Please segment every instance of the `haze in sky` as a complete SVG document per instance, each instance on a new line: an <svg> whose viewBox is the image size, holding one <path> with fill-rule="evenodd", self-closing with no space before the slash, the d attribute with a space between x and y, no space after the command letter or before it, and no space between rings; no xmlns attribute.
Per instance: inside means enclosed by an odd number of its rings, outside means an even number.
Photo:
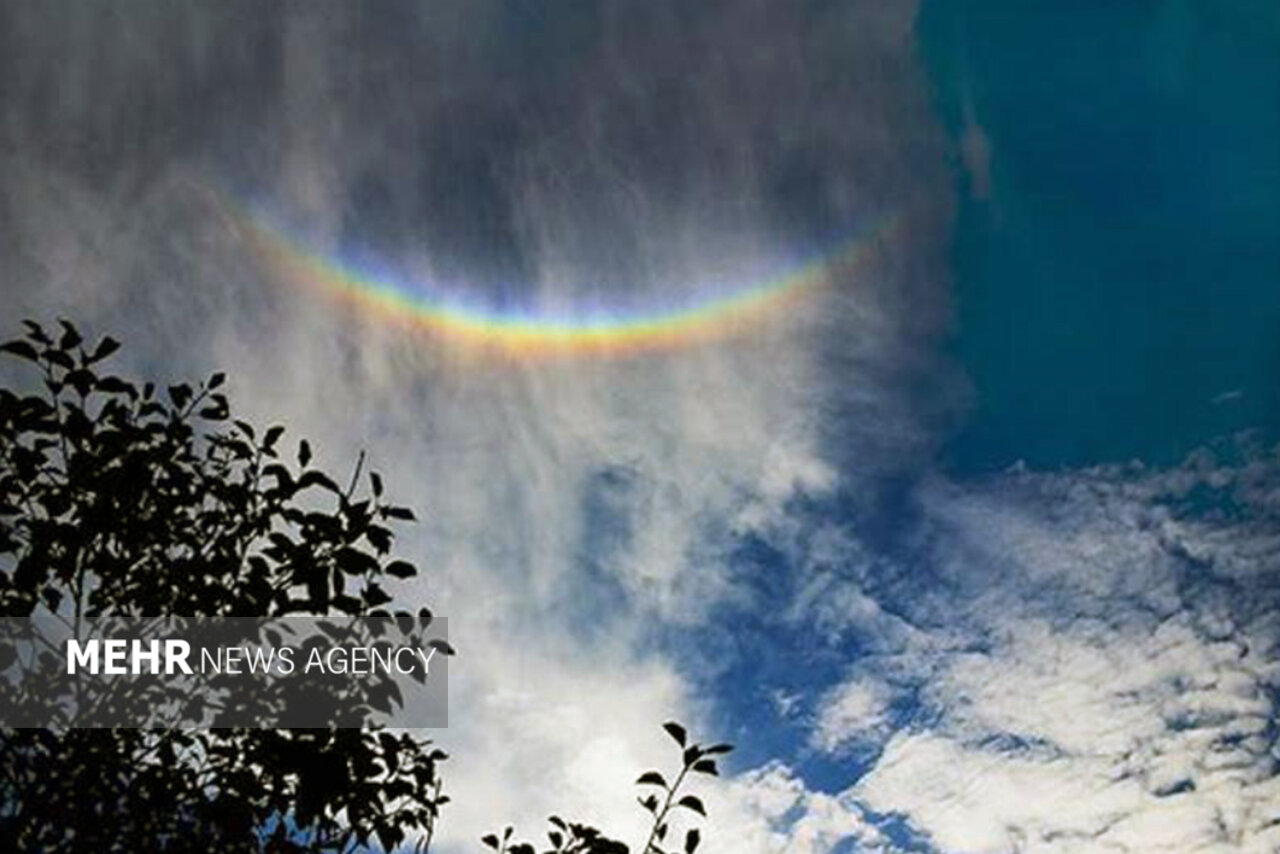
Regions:
<svg viewBox="0 0 1280 854"><path fill-rule="evenodd" d="M673 718L738 747L708 798L707 852L1272 852L1280 849L1280 435L1280 7L1268 2L682 2L83 3L0 3L0 312L9 337L22 317L66 318L124 341L131 371L163 381L225 370L238 409L308 437L327 470L346 471L364 449L393 499L419 512L400 545L425 570L414 595L451 620L452 662L442 852L474 851L480 835L511 821L532 837L550 812L569 812L629 839L642 824L630 783L668 751L658 724Z"/></svg>

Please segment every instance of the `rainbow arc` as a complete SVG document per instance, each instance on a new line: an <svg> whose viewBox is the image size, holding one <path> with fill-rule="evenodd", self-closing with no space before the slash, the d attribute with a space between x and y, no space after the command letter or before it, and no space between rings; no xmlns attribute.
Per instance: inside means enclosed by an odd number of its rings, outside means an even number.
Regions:
<svg viewBox="0 0 1280 854"><path fill-rule="evenodd" d="M863 267L891 222L886 218L830 252L763 280L749 283L728 294L715 294L677 307L649 312L631 310L617 313L540 313L530 310L501 309L478 302L468 303L425 282L370 271L314 251L259 215L236 218L247 227L255 243L278 267L304 283L395 322L408 324L463 347L516 356L565 355L620 355L673 349L732 336L786 312L790 306L831 282L837 273L848 276L853 268Z"/></svg>

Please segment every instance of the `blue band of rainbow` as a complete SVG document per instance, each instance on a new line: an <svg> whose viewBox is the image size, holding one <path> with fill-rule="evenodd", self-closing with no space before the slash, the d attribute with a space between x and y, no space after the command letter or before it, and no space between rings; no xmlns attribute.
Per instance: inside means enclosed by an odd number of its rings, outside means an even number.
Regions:
<svg viewBox="0 0 1280 854"><path fill-rule="evenodd" d="M673 349L732 336L785 312L790 306L836 279L861 269L894 218L882 218L830 252L727 294L718 294L683 306L650 313L540 315L532 311L501 310L478 303L465 303L426 283L385 274L371 273L311 249L257 213L234 217L251 234L255 246L278 268L297 280L394 322L406 323L460 347L521 357L549 355L622 355Z"/></svg>

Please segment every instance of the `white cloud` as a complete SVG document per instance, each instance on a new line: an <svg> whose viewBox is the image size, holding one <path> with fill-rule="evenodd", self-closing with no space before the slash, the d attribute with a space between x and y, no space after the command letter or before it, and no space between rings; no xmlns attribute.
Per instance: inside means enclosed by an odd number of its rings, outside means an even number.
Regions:
<svg viewBox="0 0 1280 854"><path fill-rule="evenodd" d="M454 800L442 827L445 850L470 850L479 835L510 819L532 836L554 808L622 830L634 827L633 770L665 754L657 724L670 717L703 720L708 712L671 663L644 644L649 626L696 622L736 581L721 549L731 534L785 527L796 498L827 493L918 460L933 437L902 380L925 378L945 317L939 254L948 175L925 89L908 66L913 5L867 3L807 22L783 6L734 6L694 22L659 11L637 23L624 8L599 10L595 43L558 42L525 90L501 73L527 28L502 26L498 5L460 15L434 8L395 32L355 11L279 11L250 23L210 8L164 16L82 17L70 28L34 13L19 18L33 51L5 56L34 87L15 94L4 128L23 155L0 159L16 239L4 258L8 317L62 313L122 338L135 372L163 380L225 368L238 412L255 421L280 421L313 440L321 466L344 472L363 447L396 501L414 506L424 521L401 542L426 573L415 595L449 618L460 655L451 671L452 727L439 738L455 757L444 772ZM512 241L538 297L554 307L577 297L571 274L593 283L617 271L627 288L662 304L712 275L755 281L801 249L791 243L812 206L826 228L846 235L895 213L901 228L881 238L885 263L858 272L834 268L830 285L741 335L708 345L630 359L511 361L479 359L278 274L236 225L224 199L245 187L293 212L334 249L355 221L424 272L486 264ZM758 838L781 851L789 834L815 851L856 822L846 804L803 794L806 821ZM828 60L864 66L874 85L812 86L822 61L805 42L810 29L844 33ZM609 524L594 522L585 509L598 498ZM116 54L124 44L146 49L136 62ZM844 454L859 456L858 469L841 469ZM814 198L778 200L795 187ZM576 70L557 83L559 62Z"/></svg>
<svg viewBox="0 0 1280 854"><path fill-rule="evenodd" d="M858 851L888 852L897 850L879 828L867 818L862 807L847 795L832 795L809 790L787 765L775 762L740 775L727 783L709 799L709 808L717 818L714 835L709 841L711 852L747 852L761 854L826 854L842 844L856 839Z"/></svg>
<svg viewBox="0 0 1280 854"><path fill-rule="evenodd" d="M878 673L919 687L922 716L899 722L870 771L845 793L876 812L900 814L944 852L1067 851L1273 851L1280 837L1280 753L1274 727L1280 678L1274 578L1280 569L1273 524L1278 469L1262 455L1234 465L1216 464L1202 455L1170 471L1100 469L1054 475L1016 472L975 487L933 484L925 498L940 587L910 601L908 611L930 622L946 611L953 614L934 647L857 663L849 682L831 690L813 739L829 750L884 719L874 702L850 703L850 721L841 729L830 698L863 698ZM1235 501L1233 515L1204 510L1207 488ZM1183 499L1194 494L1202 504L1189 508Z"/></svg>
<svg viewBox="0 0 1280 854"><path fill-rule="evenodd" d="M991 653L958 656L931 688L931 699L945 711L943 722L929 731L900 733L892 739L874 770L854 789L874 810L905 812L947 851L1054 850L1059 843L1073 850L1209 850L1209 843L1230 842L1245 850L1262 850L1259 836L1274 817L1274 756L1262 730L1274 716L1274 667L1231 644L1206 642L1184 623L1165 624L1154 632L1052 630L1040 622L1015 620L1005 641ZM1161 828L1158 836L1134 828Z"/></svg>
<svg viewBox="0 0 1280 854"><path fill-rule="evenodd" d="M857 678L836 687L821 701L811 739L815 746L827 752L835 752L849 743L883 734L889 722L889 705L892 699L891 691L883 682L870 678Z"/></svg>

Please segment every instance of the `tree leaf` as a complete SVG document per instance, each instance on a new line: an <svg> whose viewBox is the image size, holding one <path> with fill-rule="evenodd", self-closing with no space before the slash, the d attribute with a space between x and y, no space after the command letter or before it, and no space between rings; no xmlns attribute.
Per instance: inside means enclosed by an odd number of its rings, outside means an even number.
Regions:
<svg viewBox="0 0 1280 854"><path fill-rule="evenodd" d="M102 339L91 355L87 356L87 364L93 364L106 358L115 352L121 347L120 342L109 336Z"/></svg>
<svg viewBox="0 0 1280 854"><path fill-rule="evenodd" d="M667 789L667 783L662 774L656 771L647 771L641 775L636 781L636 785L656 785Z"/></svg>
<svg viewBox="0 0 1280 854"><path fill-rule="evenodd" d="M171 401L176 409L182 410L191 399L193 394L189 385L185 384L177 384L168 387L168 393Z"/></svg>
<svg viewBox="0 0 1280 854"><path fill-rule="evenodd" d="M92 372L83 368L68 372L64 379L66 383L76 390L81 397L87 397L96 384L96 377Z"/></svg>
<svg viewBox="0 0 1280 854"><path fill-rule="evenodd" d="M69 350L74 348L80 344L83 340L81 335L74 325L64 319L60 319L59 322L64 331L59 345L62 350Z"/></svg>
<svg viewBox="0 0 1280 854"><path fill-rule="evenodd" d="M52 344L51 340L41 325L30 319L25 319L21 322L28 328L28 335L31 339L43 344Z"/></svg>
<svg viewBox="0 0 1280 854"><path fill-rule="evenodd" d="M407 508L387 505L381 508L381 514L386 518L392 518L407 521L415 521L416 517L412 510Z"/></svg>
<svg viewBox="0 0 1280 854"><path fill-rule="evenodd" d="M39 358L38 354L34 347L26 341L17 340L7 342L0 346L0 351L11 353L15 355L33 362L38 362Z"/></svg>
<svg viewBox="0 0 1280 854"><path fill-rule="evenodd" d="M702 802L697 796L691 795L685 795L679 800L678 805L684 807L705 817L706 813L705 808Z"/></svg>
<svg viewBox="0 0 1280 854"><path fill-rule="evenodd" d="M452 656L456 655L456 651L448 642L441 639L433 639L428 642L427 646L447 656Z"/></svg>
<svg viewBox="0 0 1280 854"><path fill-rule="evenodd" d="M392 601L392 597L388 594L375 582L371 582L366 587L363 593L363 597L367 605L371 608L386 604Z"/></svg>
<svg viewBox="0 0 1280 854"><path fill-rule="evenodd" d="M299 477L297 484L299 490L314 486L319 486L335 494L340 493L340 489L334 481L329 476L318 470L308 470Z"/></svg>
<svg viewBox="0 0 1280 854"><path fill-rule="evenodd" d="M400 560L390 562L386 567L384 571L388 574L401 579L411 578L417 574L417 570L413 565L406 561Z"/></svg>

